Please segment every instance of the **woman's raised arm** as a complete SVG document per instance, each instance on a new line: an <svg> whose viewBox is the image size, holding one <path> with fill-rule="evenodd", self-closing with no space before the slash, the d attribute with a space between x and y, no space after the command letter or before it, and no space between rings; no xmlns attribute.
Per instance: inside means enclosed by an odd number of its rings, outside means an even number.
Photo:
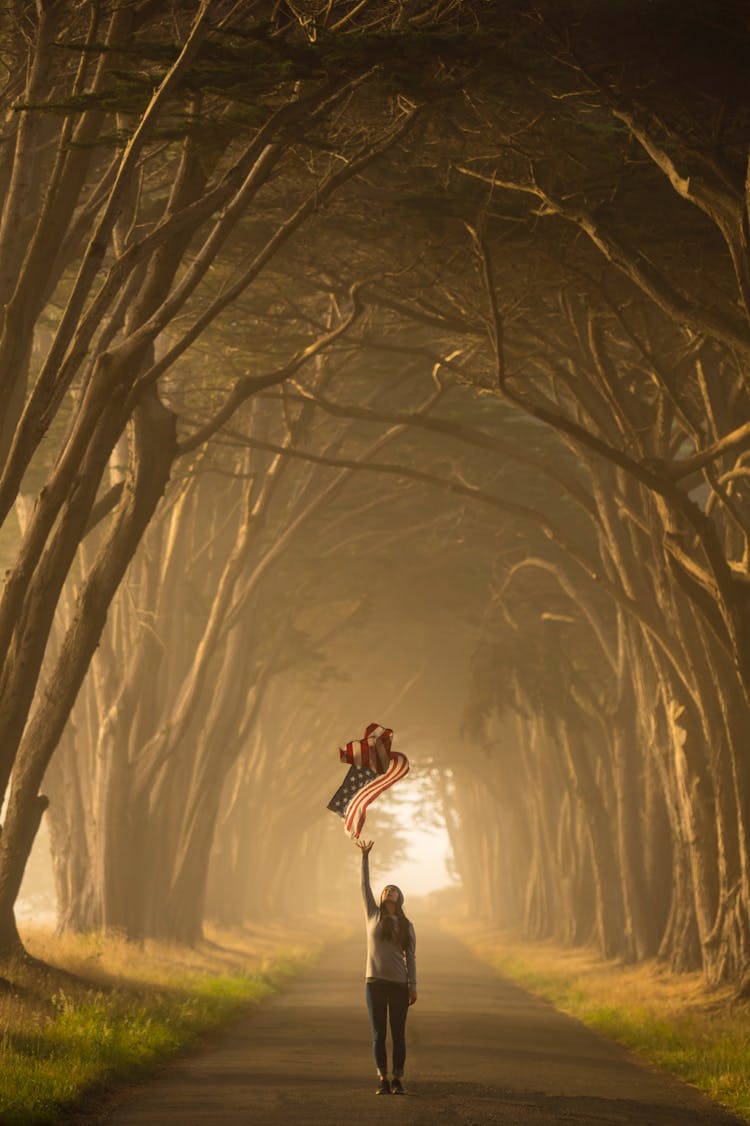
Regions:
<svg viewBox="0 0 750 1126"><path fill-rule="evenodd" d="M378 913L378 908L371 889L369 877L369 853L374 845L372 841L366 842L357 840L356 843L361 852L362 857L361 870L361 886L364 903L367 915L370 917Z"/></svg>

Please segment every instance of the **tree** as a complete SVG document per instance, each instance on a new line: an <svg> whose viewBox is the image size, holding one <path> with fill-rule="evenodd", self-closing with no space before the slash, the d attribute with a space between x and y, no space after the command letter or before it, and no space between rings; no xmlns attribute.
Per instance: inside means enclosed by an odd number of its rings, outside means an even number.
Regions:
<svg viewBox="0 0 750 1126"><path fill-rule="evenodd" d="M100 637L110 602L163 493L175 460L202 446L255 392L284 380L351 325L359 313L358 303L325 333L266 373L245 374L234 382L203 426L184 435L168 390L179 360L201 333L253 284L268 264L327 200L404 136L419 116L415 102L397 98L398 80L384 65L378 38L391 17L380 13L356 48L343 56L337 44L359 28L345 13L322 45L311 39L305 18L283 20L268 28L245 6L206 3L169 20L155 10L103 5L92 10L88 27L74 22L67 50L56 45L64 5L24 6L3 17L11 52L21 57L25 38L30 44L23 94L12 82L6 89L6 192L0 231L4 319L0 339L0 376L4 389L0 430L8 453L0 480L0 519L7 520L28 470L49 441L49 472L33 506L0 602L2 789L13 779L0 848L0 949L6 952L20 945L11 910L44 804L38 789ZM49 689L30 714L56 607L80 544L91 526L108 511L110 526L84 579ZM218 296L206 284L212 268L245 222L253 250ZM108 463L123 433L128 433L129 465L125 480L98 496ZM410 17L429 23L428 6Z"/></svg>

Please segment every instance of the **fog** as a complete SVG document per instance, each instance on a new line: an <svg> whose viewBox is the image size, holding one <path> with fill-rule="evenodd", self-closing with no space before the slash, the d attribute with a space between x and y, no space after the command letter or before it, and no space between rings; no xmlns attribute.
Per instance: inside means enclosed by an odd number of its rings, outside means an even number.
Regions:
<svg viewBox="0 0 750 1126"><path fill-rule="evenodd" d="M445 825L433 829L423 828L420 821L425 811L422 805L405 800L400 803L395 813L406 825L411 826L409 830L406 855L398 863L390 874L385 873L385 882L397 883L407 895L422 896L440 889L457 886L458 880L453 861L452 850ZM371 832L376 833L377 813L373 812L371 820Z"/></svg>
<svg viewBox="0 0 750 1126"><path fill-rule="evenodd" d="M372 807L362 838L378 840L378 831L384 824L390 827L394 820L405 827L405 852L384 866L381 862L376 848L372 860L373 871L380 882L399 884L408 900L424 897L445 889L461 890L446 826L438 807L414 798L405 784L399 793L387 794ZM17 918L24 927L53 927L57 917L57 902L48 834L43 824L32 852L16 907ZM359 910L359 883L355 869L358 853L343 862L352 846L342 832L339 844L342 862L350 877L348 884L337 883L337 895L326 903L325 881L321 888L320 907L335 910L350 918Z"/></svg>

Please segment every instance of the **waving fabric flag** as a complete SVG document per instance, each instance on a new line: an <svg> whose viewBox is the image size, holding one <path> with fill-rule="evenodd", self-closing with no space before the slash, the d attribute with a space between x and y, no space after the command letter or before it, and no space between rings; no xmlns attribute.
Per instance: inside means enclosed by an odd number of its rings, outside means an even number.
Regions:
<svg viewBox="0 0 750 1126"><path fill-rule="evenodd" d="M390 756L393 733L391 729L384 728L373 722L365 730L363 739L347 743L345 748L339 750L340 760L354 765L367 767L376 773L383 774L387 771L390 761Z"/></svg>
<svg viewBox="0 0 750 1126"><path fill-rule="evenodd" d="M342 785L328 804L328 808L343 818L345 831L354 839L358 838L365 822L367 808L382 793L407 774L410 768L407 757L391 749L393 731L371 723L366 729L362 739L350 742L339 752L341 761L351 763L350 768Z"/></svg>

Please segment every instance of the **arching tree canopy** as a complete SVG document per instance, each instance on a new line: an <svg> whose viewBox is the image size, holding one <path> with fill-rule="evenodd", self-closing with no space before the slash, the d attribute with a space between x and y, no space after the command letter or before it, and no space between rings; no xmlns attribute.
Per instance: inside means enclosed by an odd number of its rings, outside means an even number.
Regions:
<svg viewBox="0 0 750 1126"><path fill-rule="evenodd" d="M0 604L0 784L8 797L0 843L0 949L19 947L12 908L47 798L62 925L197 940L206 911L233 920L306 894L283 841L283 810L292 811L322 867L337 846L323 817L322 747L334 748L363 708L390 708L425 746L471 908L535 937L554 935L635 960L657 954L678 969L700 966L711 981L742 980L750 955L748 711L750 704L750 515L746 463L750 440L750 224L748 24L730 5L311 0L305 3L83 4L49 3L11 5L0 17L3 85L0 246L0 547L7 576Z"/></svg>

